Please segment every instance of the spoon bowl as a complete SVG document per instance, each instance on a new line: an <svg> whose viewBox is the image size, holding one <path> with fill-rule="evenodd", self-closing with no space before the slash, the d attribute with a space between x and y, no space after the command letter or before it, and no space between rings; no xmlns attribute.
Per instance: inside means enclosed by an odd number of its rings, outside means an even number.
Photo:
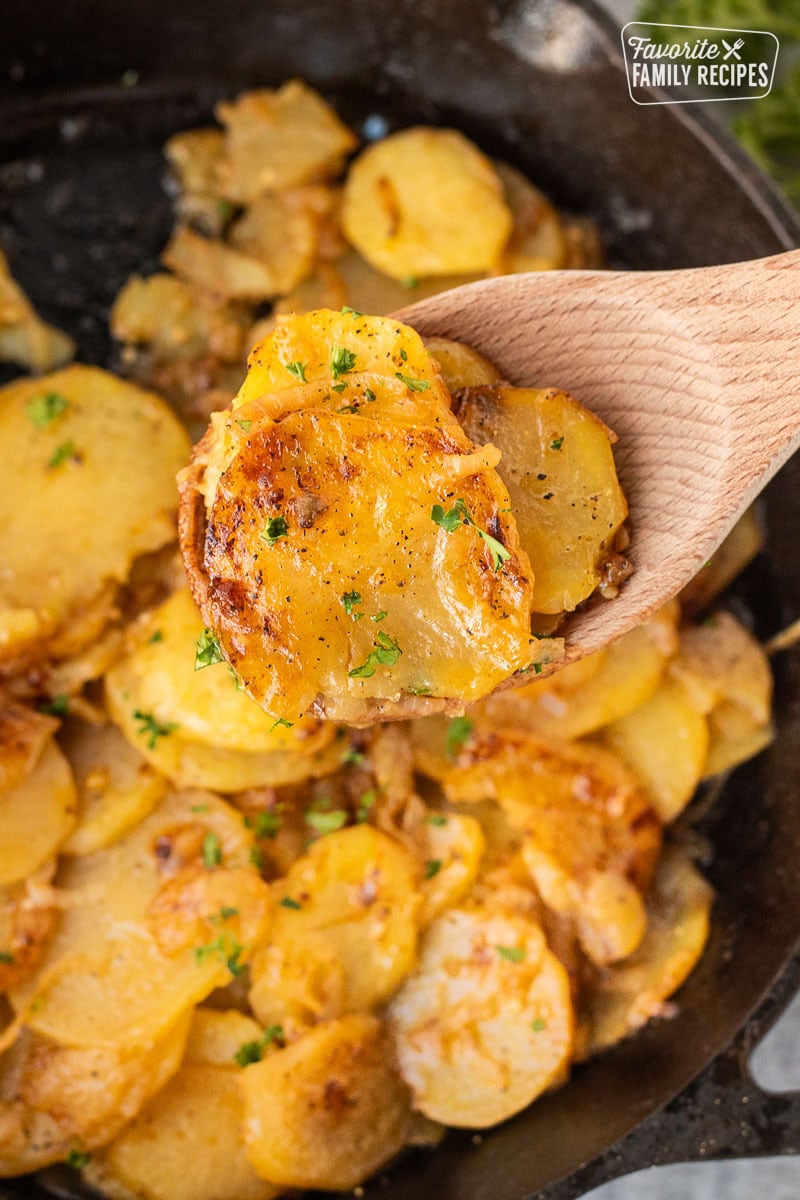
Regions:
<svg viewBox="0 0 800 1200"><path fill-rule="evenodd" d="M689 582L769 479L800 444L800 250L732 265L665 272L551 272L497 277L469 284L405 308L397 316L423 334L466 342L486 356L510 383L532 387L557 387L568 391L605 421L619 437L614 453L620 481L629 502L633 574L612 602L593 598L569 616L564 627L567 661L573 661L613 641L644 620Z"/></svg>

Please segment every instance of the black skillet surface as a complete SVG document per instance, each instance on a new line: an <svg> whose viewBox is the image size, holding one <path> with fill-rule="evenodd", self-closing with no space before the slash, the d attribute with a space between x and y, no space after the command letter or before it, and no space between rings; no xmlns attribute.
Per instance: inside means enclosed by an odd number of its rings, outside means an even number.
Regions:
<svg viewBox="0 0 800 1200"><path fill-rule="evenodd" d="M0 46L0 240L18 276L46 315L76 335L84 360L113 362L106 326L108 304L132 270L152 271L171 225L160 148L169 133L208 118L215 98L297 75L320 87L356 125L374 113L396 126L418 121L454 125L530 173L561 204L599 219L614 262L634 268L687 267L767 255L800 243L798 225L768 184L730 142L679 107L636 108L630 101L620 63L618 31L585 0L233 0L225 4L196 0L76 0L56 6L45 0L3 0ZM570 1084L478 1141L453 1133L437 1152L411 1155L374 1191L389 1200L516 1200L536 1196L566 1200L617 1174L660 1161L800 1151L800 1100L762 1095L743 1073L750 1048L800 983L800 899L800 653L778 662L776 744L735 774L711 809L694 821L713 848L704 866L717 891L713 935L704 959L679 995L679 1012L575 1072ZM763 635L800 614L800 461L794 460L771 484L765 499L769 546L736 588ZM41 1197L41 1186L27 1180L4 1185L0 1199ZM56 1170L49 1184L63 1195L77 1190L68 1172Z"/></svg>

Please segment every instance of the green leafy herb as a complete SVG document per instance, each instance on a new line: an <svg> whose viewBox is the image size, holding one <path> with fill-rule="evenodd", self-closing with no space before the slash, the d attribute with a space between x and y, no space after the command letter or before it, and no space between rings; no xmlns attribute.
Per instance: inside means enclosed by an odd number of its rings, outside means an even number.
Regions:
<svg viewBox="0 0 800 1200"><path fill-rule="evenodd" d="M250 852L250 863L259 871L263 870L264 864L264 856L259 846L252 846Z"/></svg>
<svg viewBox="0 0 800 1200"><path fill-rule="evenodd" d="M562 447L565 437L561 436L551 441L550 446L551 450L560 451Z"/></svg>
<svg viewBox="0 0 800 1200"><path fill-rule="evenodd" d="M282 1045L286 1041L282 1025L273 1025L268 1028L260 1039L243 1043L234 1056L235 1062L242 1068L261 1061L264 1053L270 1044Z"/></svg>
<svg viewBox="0 0 800 1200"><path fill-rule="evenodd" d="M210 915L208 918L209 922L214 925L219 925L228 920L231 919L239 914L239 910L236 907L222 906L218 913Z"/></svg>
<svg viewBox="0 0 800 1200"><path fill-rule="evenodd" d="M448 825L448 819L446 816L439 814L431 814L428 818L428 823L433 826L439 827Z"/></svg>
<svg viewBox="0 0 800 1200"><path fill-rule="evenodd" d="M329 811L310 811L306 813L305 821L321 835L329 834L340 829L347 823L347 813L342 810L333 810Z"/></svg>
<svg viewBox="0 0 800 1200"><path fill-rule="evenodd" d="M341 309L342 314L347 314L351 315L355 317L360 317L364 314L347 305L343 305Z"/></svg>
<svg viewBox="0 0 800 1200"><path fill-rule="evenodd" d="M531 1027L534 1032L540 1032L544 1031L547 1027L547 1022L541 1018L537 1018L531 1023Z"/></svg>
<svg viewBox="0 0 800 1200"><path fill-rule="evenodd" d="M57 468L65 463L67 460L76 458L78 454L77 448L74 442L70 439L60 444L56 449L48 463L49 468Z"/></svg>
<svg viewBox="0 0 800 1200"><path fill-rule="evenodd" d="M382 631L377 633L377 644L368 656L364 663L349 672L349 677L358 678L369 678L373 676L378 666L394 666L402 653L397 641Z"/></svg>
<svg viewBox="0 0 800 1200"><path fill-rule="evenodd" d="M205 628L196 643L195 649L194 670L197 671L223 662L224 659L219 641L211 629Z"/></svg>
<svg viewBox="0 0 800 1200"><path fill-rule="evenodd" d="M208 804L196 804L192 805L190 811L194 813L205 813L209 811L209 807Z"/></svg>
<svg viewBox="0 0 800 1200"><path fill-rule="evenodd" d="M26 408L26 413L37 428L44 428L69 408L69 400L61 394L56 392L47 392L34 397Z"/></svg>
<svg viewBox="0 0 800 1200"><path fill-rule="evenodd" d="M371 616L371 620L375 623L380 622L385 619L388 614L386 610L381 610L379 613Z"/></svg>
<svg viewBox="0 0 800 1200"><path fill-rule="evenodd" d="M433 505L431 512L431 519L439 526L449 533L453 532L460 524L465 523L463 519L466 511L464 500L457 500L452 509L446 511L442 505L438 504Z"/></svg>
<svg viewBox="0 0 800 1200"><path fill-rule="evenodd" d="M306 375L306 364L298 361L294 361L285 365L288 372L302 382L307 382Z"/></svg>
<svg viewBox="0 0 800 1200"><path fill-rule="evenodd" d="M403 348L399 352L399 357L403 362L407 362L408 360L407 352Z"/></svg>
<svg viewBox="0 0 800 1200"><path fill-rule="evenodd" d="M217 213L221 221L227 222L233 214L234 208L233 204L229 201L221 198L217 203Z"/></svg>
<svg viewBox="0 0 800 1200"><path fill-rule="evenodd" d="M356 748L351 746L342 755L341 760L342 764L353 765L360 765L364 763L365 759L364 753Z"/></svg>
<svg viewBox="0 0 800 1200"><path fill-rule="evenodd" d="M370 813L377 799L377 793L374 789L370 789L362 794L356 815L356 819L358 823L365 823L369 818Z"/></svg>
<svg viewBox="0 0 800 1200"><path fill-rule="evenodd" d="M296 910L298 911L302 909L302 904L298 901L288 896L284 896L280 902L280 906L292 910Z"/></svg>
<svg viewBox="0 0 800 1200"><path fill-rule="evenodd" d="M428 390L430 386L430 381L412 378L398 371L394 374L399 380L411 390L417 392L424 392Z"/></svg>
<svg viewBox="0 0 800 1200"><path fill-rule="evenodd" d="M279 727L292 728L295 723L283 718L279 717L274 722L270 728L269 732L272 732Z"/></svg>
<svg viewBox="0 0 800 1200"><path fill-rule="evenodd" d="M452 532L461 524L468 525L474 528L479 537L483 540L489 551L495 572L499 571L502 563L510 558L511 554L500 541L478 526L471 515L463 498L458 498L450 510L445 511L442 505L436 503L431 509L431 519L448 533Z"/></svg>
<svg viewBox="0 0 800 1200"><path fill-rule="evenodd" d="M244 948L236 939L227 934L221 934L217 939L203 946L195 947L194 952L195 964L201 965L210 958L217 958L225 963L231 975L235 977L240 976L246 968L239 960Z"/></svg>
<svg viewBox="0 0 800 1200"><path fill-rule="evenodd" d="M152 645L160 643L164 641L164 633L160 630L156 630L147 640L147 645Z"/></svg>
<svg viewBox="0 0 800 1200"><path fill-rule="evenodd" d="M69 712L70 704L69 695L60 693L48 700L40 702L38 706L38 710L43 713L59 716L64 716Z"/></svg>
<svg viewBox="0 0 800 1200"><path fill-rule="evenodd" d="M376 396L375 392L368 388L364 389L364 397L366 401L371 403L376 401Z"/></svg>
<svg viewBox="0 0 800 1200"><path fill-rule="evenodd" d="M496 948L498 955L504 960L516 963L522 962L525 958L525 951L523 947L517 946L506 946L498 945Z"/></svg>
<svg viewBox="0 0 800 1200"><path fill-rule="evenodd" d="M362 603L362 595L357 591L354 590L340 595L339 599L344 607L347 614L351 616L354 620L359 620L364 616L364 612L355 612L355 606Z"/></svg>
<svg viewBox="0 0 800 1200"><path fill-rule="evenodd" d="M15 957L13 953L5 951L0 951L0 965L13 965L15 962Z"/></svg>
<svg viewBox="0 0 800 1200"><path fill-rule="evenodd" d="M207 832L204 838L202 850L203 862L207 869L211 870L221 865L223 856L222 850L218 836L211 832Z"/></svg>
<svg viewBox="0 0 800 1200"><path fill-rule="evenodd" d="M442 870L442 861L438 859L431 859L426 861L424 869L424 877L427 881L433 878Z"/></svg>
<svg viewBox="0 0 800 1200"><path fill-rule="evenodd" d="M344 391L347 386L347 382L343 381L342 383L332 385L332 390L340 394ZM352 409L352 411L358 411L352 406L347 406L348 409ZM339 411L344 411L344 409L340 409Z"/></svg>
<svg viewBox="0 0 800 1200"><path fill-rule="evenodd" d="M331 371L334 379L338 380L340 376L353 370L357 359L357 355L344 347L338 345L334 345L331 354Z"/></svg>
<svg viewBox="0 0 800 1200"><path fill-rule="evenodd" d="M264 529L259 536L271 546L273 545L280 539L287 536L288 532L288 524L286 520L283 516L277 516L269 519L266 524Z"/></svg>
<svg viewBox="0 0 800 1200"><path fill-rule="evenodd" d="M236 424L246 433L249 432L252 426L252 420L246 419L236 420Z"/></svg>
<svg viewBox="0 0 800 1200"><path fill-rule="evenodd" d="M418 278L412 275L408 275L402 279L402 283L404 287L410 289L414 288L418 286Z"/></svg>
<svg viewBox="0 0 800 1200"><path fill-rule="evenodd" d="M89 1152L73 1149L69 1151L65 1160L66 1165L76 1170L80 1170L86 1167L91 1160L91 1155Z"/></svg>
<svg viewBox="0 0 800 1200"><path fill-rule="evenodd" d="M460 751L470 738L473 732L474 724L472 720L464 715L450 720L446 735L446 752L449 758L456 758Z"/></svg>
<svg viewBox="0 0 800 1200"><path fill-rule="evenodd" d="M280 830L281 824L281 807L279 804L274 810L270 811L262 810L256 814L255 822L248 818L248 822L255 831L256 837L271 839L275 838Z"/></svg>
<svg viewBox="0 0 800 1200"><path fill-rule="evenodd" d="M178 729L178 725L170 722L160 722L150 713L136 709L133 715L135 720L140 723L137 732L140 736L147 736L147 745L150 750L155 749L159 738L167 736Z"/></svg>

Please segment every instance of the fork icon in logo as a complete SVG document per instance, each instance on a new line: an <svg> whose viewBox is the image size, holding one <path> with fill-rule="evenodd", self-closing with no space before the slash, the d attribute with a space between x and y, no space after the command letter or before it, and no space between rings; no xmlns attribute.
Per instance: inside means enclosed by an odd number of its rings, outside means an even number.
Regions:
<svg viewBox="0 0 800 1200"><path fill-rule="evenodd" d="M733 56L736 60L741 61L741 57L739 52L745 44L744 39L738 38L732 45L728 43L726 39L722 38L722 43L727 52L724 56L724 61L726 61Z"/></svg>

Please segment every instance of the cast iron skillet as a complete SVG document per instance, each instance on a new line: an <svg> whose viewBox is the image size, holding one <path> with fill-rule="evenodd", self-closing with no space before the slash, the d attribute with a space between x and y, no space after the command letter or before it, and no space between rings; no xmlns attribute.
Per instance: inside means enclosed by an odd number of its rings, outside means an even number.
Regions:
<svg viewBox="0 0 800 1200"><path fill-rule="evenodd" d="M0 239L20 279L49 318L73 332L87 361L114 362L105 323L108 303L132 270L152 271L171 224L160 147L167 134L208 118L215 98L297 75L320 87L352 122L379 113L392 125L420 121L454 125L530 173L562 205L590 213L602 223L613 262L637 269L702 265L770 254L800 242L799 226L768 183L728 140L681 107L634 107L620 65L618 30L585 0L135 0L4 1L0 62ZM696 804L693 823L710 844L704 867L717 890L712 940L701 963L679 995L679 1012L575 1072L570 1084L480 1140L453 1133L436 1153L418 1152L392 1171L380 1193L386 1200L520 1200L531 1197L568 1200L608 1178L647 1165L685 1159L796 1152L800 1146L800 1097L764 1095L745 1073L748 1052L800 983L800 903L800 653L778 663L776 744L735 774L713 805ZM771 484L765 499L769 546L738 586L735 602L749 606L761 635L800 615L800 462L794 460ZM25 1180L3 1186L2 1198L39 1198L41 1186ZM61 1168L48 1176L61 1195L76 1193L75 1179Z"/></svg>

